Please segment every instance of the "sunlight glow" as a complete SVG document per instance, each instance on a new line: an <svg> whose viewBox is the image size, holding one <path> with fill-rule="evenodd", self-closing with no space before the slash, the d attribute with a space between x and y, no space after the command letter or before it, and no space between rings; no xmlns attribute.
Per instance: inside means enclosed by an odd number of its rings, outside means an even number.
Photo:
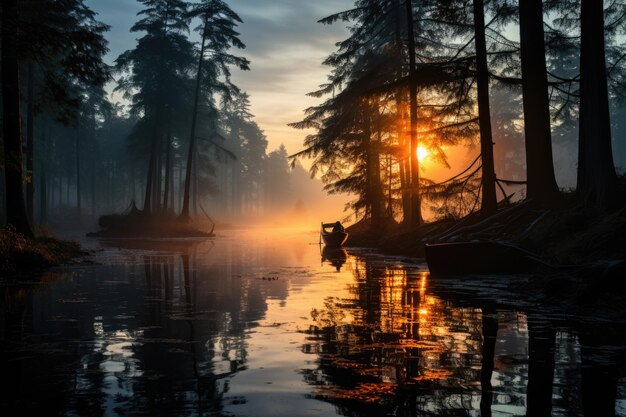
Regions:
<svg viewBox="0 0 626 417"><path fill-rule="evenodd" d="M424 158L425 158L429 155L429 151L425 148L421 146L418 146L417 151L418 162L423 162Z"/></svg>

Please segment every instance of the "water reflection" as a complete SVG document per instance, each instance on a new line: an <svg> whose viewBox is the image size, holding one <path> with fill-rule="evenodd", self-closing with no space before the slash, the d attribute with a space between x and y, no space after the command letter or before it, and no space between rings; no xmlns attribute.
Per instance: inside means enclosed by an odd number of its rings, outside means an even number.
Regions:
<svg viewBox="0 0 626 417"><path fill-rule="evenodd" d="M348 252L343 248L335 248L323 246L321 250L322 263L326 261L336 268L338 273L341 269L341 268L346 262L348 258Z"/></svg>
<svg viewBox="0 0 626 417"><path fill-rule="evenodd" d="M405 267L394 267L363 257L355 260L354 281L347 296L328 298L325 309L313 311L311 317L313 324L306 332L309 337L302 351L318 356L318 368L305 373L304 379L315 388L312 397L335 404L342 415L382 415L419 416L440 415L575 416L626 415L623 405L626 396L624 380L626 343L625 325L595 322L590 326L573 318L564 322L561 314L553 314L537 308L515 310L497 297L471 296L468 291L461 296L429 288L429 274Z"/></svg>
<svg viewBox="0 0 626 417"><path fill-rule="evenodd" d="M228 385L224 379L246 368L245 332L248 324L262 317L265 307L262 296L237 274L232 274L232 264L205 265L199 269L199 252L209 264L213 242L179 242L172 246L161 242L117 241L114 246L125 249L142 249L139 255L132 255L132 263L127 256L123 264L84 269L59 278L48 288L37 285L26 287L5 287L5 309L2 316L4 370L18 378L18 383L6 381L8 390L3 390L2 409L24 412L46 410L48 415L62 414L91 415L194 415L219 414ZM157 252L168 249L167 255ZM233 258L244 255L232 253Z"/></svg>
<svg viewBox="0 0 626 417"><path fill-rule="evenodd" d="M525 303L498 290L506 287L502 280L479 283L471 279L450 281L434 279L416 265L356 252L322 252L314 245L315 235L296 235L278 242L269 235L258 234L251 236L240 234L211 241L193 240L159 241L122 240L103 242L96 258L102 265L75 268L65 273L46 274L38 282L0 285L4 297L0 307L0 358L3 373L0 406L3 415L24 415L31 412L42 415L269 416L319 415L380 416L589 416L626 415L626 327L618 314L608 317L602 311L578 312Z"/></svg>

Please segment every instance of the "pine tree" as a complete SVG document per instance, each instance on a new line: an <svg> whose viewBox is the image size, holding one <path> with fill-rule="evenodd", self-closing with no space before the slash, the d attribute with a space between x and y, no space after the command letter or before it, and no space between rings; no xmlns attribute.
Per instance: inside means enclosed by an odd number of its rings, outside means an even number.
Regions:
<svg viewBox="0 0 626 417"><path fill-rule="evenodd" d="M603 210L613 208L619 200L619 186L613 161L608 94L605 49L605 31L603 2L591 0L581 0L581 9L580 92L579 148L577 192L585 205Z"/></svg>
<svg viewBox="0 0 626 417"><path fill-rule="evenodd" d="M6 207L6 225L31 238L33 233L29 223L23 196L23 173L22 136L20 122L20 109L18 47L18 0L10 0L2 2L2 89L3 125L4 159Z"/></svg>
<svg viewBox="0 0 626 417"><path fill-rule="evenodd" d="M527 198L535 201L539 204L546 205L552 204L558 196L558 187L555 178L552 151L550 116L544 37L543 9L541 0L528 0L520 2L519 6L522 79L527 177Z"/></svg>
<svg viewBox="0 0 626 417"><path fill-rule="evenodd" d="M46 111L65 124L75 122L78 112L81 88L100 85L109 79L109 70L101 58L107 50L107 43L102 34L109 28L95 19L95 14L80 0L59 1L40 0L17 5L10 1L6 6L5 26L11 34L4 32L8 37L8 48L6 52L11 56L2 62L7 65L7 77L13 77L13 70L17 71L8 88L7 95L18 89L19 65L27 68L26 96L27 146L26 164L27 172L27 211L32 219L34 195L33 161L34 157L34 121L36 114ZM21 147L8 141L5 145L14 146L13 150L7 153L13 161L6 166L16 166L15 172L9 173L9 181L23 181L24 177L21 167L17 168L18 161L21 157ZM12 218L18 215L19 207L23 206L23 192L15 190L7 193ZM8 112L17 105L17 116L11 115L19 119L19 93L13 102L7 105ZM23 222L17 218L9 223L23 224L18 228L30 234ZM15 132L10 121L7 127L13 136ZM19 120L17 134L20 141Z"/></svg>
<svg viewBox="0 0 626 417"><path fill-rule="evenodd" d="M263 205L261 198L263 183L262 179L268 142L263 132L254 120L249 108L250 104L248 93L240 93L225 101L222 109L224 130L226 131L227 139L234 151L237 159L232 161L233 170L232 187L232 203L234 215L240 215L244 209L246 214L250 214L259 210Z"/></svg>
<svg viewBox="0 0 626 417"><path fill-rule="evenodd" d="M176 109L182 112L181 99L185 98L189 85L189 75L193 62L193 47L187 37L189 26L188 4L180 0L139 0L146 7L138 14L144 17L132 26L131 32L145 32L144 36L138 40L136 47L121 54L116 61L116 69L121 75L116 89L125 93L125 97L131 100L131 114L142 117L134 131L133 138L143 143L149 154L146 185L143 210L147 213L159 212L161 203L162 159L164 122L169 114L168 109Z"/></svg>
<svg viewBox="0 0 626 417"><path fill-rule="evenodd" d="M242 70L249 70L249 63L245 58L233 55L227 52L232 47L242 49L246 46L240 41L236 29L237 24L242 22L239 16L224 2L220 0L203 0L192 8L189 16L201 18L201 25L196 29L201 35L201 44L198 58L192 113L192 117L182 207L180 218L184 220L189 219L191 177L193 169L197 135L196 131L198 114L201 102L212 109L216 109L212 100L214 94L221 94L227 97L238 90L230 81L230 66L235 66Z"/></svg>

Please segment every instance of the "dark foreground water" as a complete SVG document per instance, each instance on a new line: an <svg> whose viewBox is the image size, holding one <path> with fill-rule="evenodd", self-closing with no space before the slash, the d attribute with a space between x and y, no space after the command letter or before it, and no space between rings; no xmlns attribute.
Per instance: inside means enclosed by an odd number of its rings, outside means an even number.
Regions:
<svg viewBox="0 0 626 417"><path fill-rule="evenodd" d="M537 305L510 292L510 284L527 278L511 277L444 279L430 278L424 264L352 250L320 253L316 233L267 231L263 232L229 232L213 241L91 241L90 245L100 248L93 259L100 264L47 273L37 282L1 286L0 313L0 415L79 416L435 416L583 416L626 415L626 326L619 305L589 314Z"/></svg>

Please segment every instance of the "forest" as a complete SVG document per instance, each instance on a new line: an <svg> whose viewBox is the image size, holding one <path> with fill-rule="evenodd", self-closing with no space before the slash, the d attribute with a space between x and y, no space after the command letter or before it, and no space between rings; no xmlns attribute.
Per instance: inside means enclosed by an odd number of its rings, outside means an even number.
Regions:
<svg viewBox="0 0 626 417"><path fill-rule="evenodd" d="M0 9L1 130L0 167L0 413L6 415L112 416L401 417L464 416L626 416L626 317L623 285L626 263L626 0L1 0Z"/></svg>
<svg viewBox="0 0 626 417"><path fill-rule="evenodd" d="M244 22L225 1L140 0L142 7L131 29L137 42L106 65L108 25L82 0L21 2L17 0L2 3L3 178L1 211L7 227L27 237L52 229L105 227L104 234L192 234L217 223L257 223L277 218L291 224L325 198L316 190L321 179L328 194L346 194L351 199L341 217L356 223L354 236L384 233L395 238L400 232L422 237L422 225L445 222L445 226L476 223L522 201L542 216L545 210L567 207L592 217L624 207L620 166L626 161L625 83L626 69L624 38L626 16L624 3L564 0L543 2L422 0L364 0L318 21L324 25L347 24L347 36L323 62L328 69L327 82L308 94L320 101L289 126L307 132L301 151L289 154L284 146L269 152L267 138L249 110L251 97L232 82L232 73L253 70L237 28ZM429 166L447 168L438 178L429 178ZM303 166L310 167L310 181Z"/></svg>
<svg viewBox="0 0 626 417"><path fill-rule="evenodd" d="M160 224L175 218L216 219L222 223L237 221L293 221L294 215L301 219L303 211L316 209L314 195L322 196L320 182L311 180L300 163L290 167L285 146L270 151L266 137L250 112L250 97L231 81L231 71L249 71L250 62L236 52L246 49L238 36L239 16L223 1L206 1L195 4L179 1L142 1L142 9L130 31L139 38L109 66L104 59L108 49L107 33L110 28L82 1L10 2L3 6L3 87L3 172L1 212L6 224L27 237L40 230L97 228L97 219L103 215L126 212L136 207Z"/></svg>

